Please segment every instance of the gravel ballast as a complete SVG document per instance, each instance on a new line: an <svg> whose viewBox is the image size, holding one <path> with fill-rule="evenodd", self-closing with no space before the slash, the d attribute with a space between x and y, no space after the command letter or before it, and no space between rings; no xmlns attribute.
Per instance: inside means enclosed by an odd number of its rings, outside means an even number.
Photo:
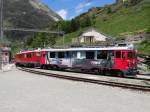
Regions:
<svg viewBox="0 0 150 112"><path fill-rule="evenodd" d="M0 112L149 112L150 110L150 93L146 93L119 88L93 84L66 80L49 77L45 76L41 76L21 71L14 69L14 70L6 72L0 72Z"/></svg>

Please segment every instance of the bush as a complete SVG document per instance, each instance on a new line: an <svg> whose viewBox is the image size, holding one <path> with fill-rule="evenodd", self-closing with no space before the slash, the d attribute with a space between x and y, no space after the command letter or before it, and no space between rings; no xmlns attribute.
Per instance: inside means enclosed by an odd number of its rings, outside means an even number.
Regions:
<svg viewBox="0 0 150 112"><path fill-rule="evenodd" d="M107 7L107 14L113 13L112 12L112 11L111 7Z"/></svg>

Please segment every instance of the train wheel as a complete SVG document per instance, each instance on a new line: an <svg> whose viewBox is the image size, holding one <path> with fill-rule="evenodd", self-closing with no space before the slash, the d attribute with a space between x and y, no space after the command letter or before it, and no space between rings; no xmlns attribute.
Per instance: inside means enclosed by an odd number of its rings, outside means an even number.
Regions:
<svg viewBox="0 0 150 112"><path fill-rule="evenodd" d="M92 73L93 71L97 76L99 74L99 70L97 69L92 69Z"/></svg>
<svg viewBox="0 0 150 112"><path fill-rule="evenodd" d="M100 75L105 75L105 74L104 70L100 69L99 72Z"/></svg>
<svg viewBox="0 0 150 112"><path fill-rule="evenodd" d="M124 73L122 71L118 71L117 74L117 76L122 77L124 77Z"/></svg>
<svg viewBox="0 0 150 112"><path fill-rule="evenodd" d="M57 66L53 66L54 71L55 70L58 70L60 68Z"/></svg>
<svg viewBox="0 0 150 112"><path fill-rule="evenodd" d="M15 67L19 67L19 63L14 64L17 66Z"/></svg>
<svg viewBox="0 0 150 112"><path fill-rule="evenodd" d="M111 70L105 70L105 75L110 76L111 76Z"/></svg>
<svg viewBox="0 0 150 112"><path fill-rule="evenodd" d="M32 64L32 68L35 68L35 64Z"/></svg>
<svg viewBox="0 0 150 112"><path fill-rule="evenodd" d="M45 65L41 65L42 70L43 69L47 69L47 66Z"/></svg>
<svg viewBox="0 0 150 112"><path fill-rule="evenodd" d="M45 65L44 64L44 69L48 69L49 68Z"/></svg>
<svg viewBox="0 0 150 112"><path fill-rule="evenodd" d="M40 65L40 68L43 69L43 65Z"/></svg>

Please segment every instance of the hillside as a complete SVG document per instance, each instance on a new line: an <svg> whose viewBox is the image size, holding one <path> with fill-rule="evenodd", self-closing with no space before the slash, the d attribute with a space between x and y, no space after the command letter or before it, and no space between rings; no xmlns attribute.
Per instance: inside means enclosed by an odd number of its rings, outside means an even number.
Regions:
<svg viewBox="0 0 150 112"><path fill-rule="evenodd" d="M94 27L99 31L109 35L115 38L120 36L120 34L127 33L135 32L139 30L144 30L146 31L150 29L150 0L129 0L132 2L126 3L119 2L114 4L109 5L102 7L96 7L91 9L87 12L75 18L74 21L81 21L78 23L79 25L78 29L70 33L66 34L65 42L68 43L70 42L72 38L79 36L80 33L89 27ZM86 27L82 27L82 23L84 22L87 17L91 18L90 19L90 25ZM134 2L132 1L136 1L137 2ZM120 1L122 0L118 0Z"/></svg>
<svg viewBox="0 0 150 112"><path fill-rule="evenodd" d="M40 28L44 28L48 26L48 23L51 23L55 21L61 20L62 18L53 11L46 6L42 4L42 3L37 0L4 0L4 23L5 27L11 27L28 28L36 28L36 29Z"/></svg>
<svg viewBox="0 0 150 112"><path fill-rule="evenodd" d="M38 0L2 0L5 2L3 3L4 9L3 8L4 15L4 27L15 28L24 28L35 29L39 29L43 30L48 28L50 30L57 30L55 26L53 25L58 22L56 21L62 20L62 18L60 16ZM35 38L40 34L32 32L13 31L5 31L4 36L3 43L7 43L6 44L10 43L12 48L12 53L18 52L19 50L27 48L28 45L25 43L32 43L29 41L34 41L33 38L36 40ZM49 38L51 37L47 34L42 34L45 35L45 41L48 37L49 39L49 41L51 41L55 38ZM40 44L36 44L37 47Z"/></svg>

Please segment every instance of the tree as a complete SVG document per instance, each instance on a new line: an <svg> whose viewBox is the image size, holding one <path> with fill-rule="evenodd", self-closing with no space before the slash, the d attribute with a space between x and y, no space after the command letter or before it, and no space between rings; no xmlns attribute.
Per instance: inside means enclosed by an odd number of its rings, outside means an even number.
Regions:
<svg viewBox="0 0 150 112"><path fill-rule="evenodd" d="M80 27L79 22L76 21L78 20L72 19L71 22L71 31L74 32L75 31Z"/></svg>
<svg viewBox="0 0 150 112"><path fill-rule="evenodd" d="M61 21L57 24L60 24L58 25L60 29L60 30L64 31L66 33L70 33L72 29L71 28L71 21Z"/></svg>
<svg viewBox="0 0 150 112"><path fill-rule="evenodd" d="M87 16L83 18L80 23L80 26L83 28L87 27L92 25L92 24L91 20L89 16Z"/></svg>
<svg viewBox="0 0 150 112"><path fill-rule="evenodd" d="M91 20L89 16L88 16L84 19L86 19L86 23L85 21L87 27L92 25L92 24Z"/></svg>

